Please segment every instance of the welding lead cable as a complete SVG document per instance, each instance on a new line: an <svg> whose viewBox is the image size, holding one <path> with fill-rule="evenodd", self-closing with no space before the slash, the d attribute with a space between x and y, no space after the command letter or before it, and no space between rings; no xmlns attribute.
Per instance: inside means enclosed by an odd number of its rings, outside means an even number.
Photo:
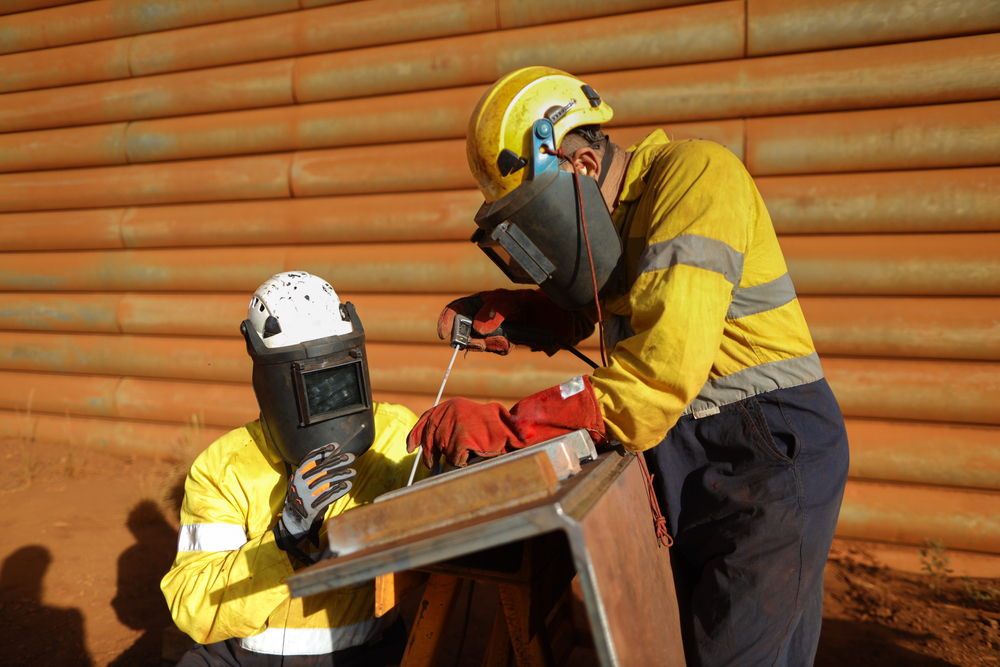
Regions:
<svg viewBox="0 0 1000 667"><path fill-rule="evenodd" d="M432 409L438 405L440 401L454 363L457 357L460 346L456 345L450 362L447 368L441 385L438 392ZM407 488L412 485L421 457L421 452L416 452L415 459L413 463L407 484Z"/></svg>

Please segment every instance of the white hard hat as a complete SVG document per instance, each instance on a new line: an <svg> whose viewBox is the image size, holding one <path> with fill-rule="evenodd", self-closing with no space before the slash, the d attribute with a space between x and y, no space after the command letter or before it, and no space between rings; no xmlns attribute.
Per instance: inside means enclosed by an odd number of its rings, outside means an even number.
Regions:
<svg viewBox="0 0 1000 667"><path fill-rule="evenodd" d="M247 317L267 348L285 347L332 336L344 335L354 332L348 315L332 286L322 279L302 271L289 271L272 276L257 289L249 305Z"/></svg>

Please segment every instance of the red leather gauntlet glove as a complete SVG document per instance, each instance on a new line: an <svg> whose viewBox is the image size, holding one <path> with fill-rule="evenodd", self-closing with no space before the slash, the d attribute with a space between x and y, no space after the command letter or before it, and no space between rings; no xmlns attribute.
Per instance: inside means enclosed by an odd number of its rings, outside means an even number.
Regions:
<svg viewBox="0 0 1000 667"><path fill-rule="evenodd" d="M451 336L455 315L463 315L473 319L473 331L481 336L471 338L468 348L506 356L514 345L502 335L490 335L506 323L526 326L548 330L559 340L573 344L590 334L573 312L564 310L555 305L545 293L539 290L509 290L497 289L457 299L446 306L439 318L437 332L442 341ZM545 351L551 355L559 348Z"/></svg>
<svg viewBox="0 0 1000 667"><path fill-rule="evenodd" d="M607 441L603 416L588 376L580 376L561 385L544 390L519 401L509 412L498 403L481 404L462 398L451 399L424 413L407 437L407 451L412 452L421 446L425 465L430 468L442 453L451 465L465 466L470 452L483 456L493 456L527 447L585 427L598 445Z"/></svg>

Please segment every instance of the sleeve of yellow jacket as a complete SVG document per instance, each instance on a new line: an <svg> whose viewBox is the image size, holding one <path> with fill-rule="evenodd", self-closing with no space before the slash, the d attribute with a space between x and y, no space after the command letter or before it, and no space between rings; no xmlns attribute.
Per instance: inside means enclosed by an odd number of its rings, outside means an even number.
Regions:
<svg viewBox="0 0 1000 667"><path fill-rule="evenodd" d="M195 528L186 546L180 545L174 566L163 582L163 589L178 627L199 643L210 643L236 637L248 637L266 628L269 615L289 597L284 581L294 570L286 554L276 546L273 534L269 529L248 537L249 511L256 504L254 484L241 485L225 472L235 467L233 459L239 457L241 448L256 447L245 429L238 429L215 443L194 462L187 478L181 514L182 529ZM230 442L243 436L245 443Z"/></svg>
<svg viewBox="0 0 1000 667"><path fill-rule="evenodd" d="M638 259L634 281L628 294L634 335L618 343L609 360L609 367L596 370L592 380L610 435L635 452L658 445L708 379L724 334L725 316L740 276L756 205L753 182L740 161L725 148L707 141L684 141L661 145L638 184L643 194L628 204L630 242L636 235L645 235L645 245Z"/></svg>

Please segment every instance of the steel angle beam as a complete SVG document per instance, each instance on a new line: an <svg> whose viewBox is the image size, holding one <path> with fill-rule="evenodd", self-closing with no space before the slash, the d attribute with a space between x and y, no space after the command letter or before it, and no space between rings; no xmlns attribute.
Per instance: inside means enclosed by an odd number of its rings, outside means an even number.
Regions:
<svg viewBox="0 0 1000 667"><path fill-rule="evenodd" d="M440 483L413 487L405 495L351 510L327 525L332 545L343 539L348 530L356 536L353 552L324 560L287 579L294 598L362 583L384 574L441 565L459 557L561 531L571 552L564 567L576 569L601 666L684 665L676 598L667 549L658 546L644 481L635 457L617 448L582 466L581 473L557 481L550 490L529 475L530 465L556 476L547 452L541 451L515 458L505 467L497 463L459 476L451 485ZM454 520L436 522L423 520L426 509L434 513L447 505ZM504 507L485 507L481 499L485 495L503 500ZM518 499L508 497L519 486L536 491ZM459 482L475 490L457 495L452 492ZM385 509L392 506L407 510L389 514ZM349 521L359 522L349 529L341 528Z"/></svg>

